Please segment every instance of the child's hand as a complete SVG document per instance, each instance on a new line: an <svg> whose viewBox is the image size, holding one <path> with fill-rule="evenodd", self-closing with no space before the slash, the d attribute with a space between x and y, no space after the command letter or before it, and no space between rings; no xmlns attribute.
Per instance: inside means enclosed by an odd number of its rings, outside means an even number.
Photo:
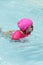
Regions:
<svg viewBox="0 0 43 65"><path fill-rule="evenodd" d="M10 30L6 32L5 31L5 35L11 35L13 32L13 30Z"/></svg>

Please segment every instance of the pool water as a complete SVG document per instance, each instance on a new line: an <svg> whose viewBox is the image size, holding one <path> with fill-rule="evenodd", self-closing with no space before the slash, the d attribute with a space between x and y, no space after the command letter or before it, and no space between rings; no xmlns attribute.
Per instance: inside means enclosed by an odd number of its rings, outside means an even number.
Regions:
<svg viewBox="0 0 43 65"><path fill-rule="evenodd" d="M43 0L0 0L0 27L1 27L3 31L12 30L17 30L18 29L17 24L18 20L20 20L22 18L28 18L32 19L34 27L34 29L31 35L28 37L22 40L21 39L21 43L20 41L15 42L17 41L13 41L4 37L3 38L0 33L0 37L0 65L43 65Z"/></svg>

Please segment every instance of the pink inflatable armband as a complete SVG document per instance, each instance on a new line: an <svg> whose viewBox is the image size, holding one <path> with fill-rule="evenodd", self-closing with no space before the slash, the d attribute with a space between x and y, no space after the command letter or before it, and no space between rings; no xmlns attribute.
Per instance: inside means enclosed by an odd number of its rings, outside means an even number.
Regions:
<svg viewBox="0 0 43 65"><path fill-rule="evenodd" d="M30 34L24 34L19 30L15 31L12 35L12 40L18 40L25 37L29 35Z"/></svg>

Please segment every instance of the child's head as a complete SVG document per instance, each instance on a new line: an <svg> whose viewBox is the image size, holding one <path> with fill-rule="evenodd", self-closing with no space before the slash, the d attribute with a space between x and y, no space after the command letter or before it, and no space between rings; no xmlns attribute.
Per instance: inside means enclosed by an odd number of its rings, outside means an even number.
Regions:
<svg viewBox="0 0 43 65"><path fill-rule="evenodd" d="M33 25L31 26L26 30L26 34L31 33L33 30Z"/></svg>
<svg viewBox="0 0 43 65"><path fill-rule="evenodd" d="M32 20L25 18L21 19L18 23L18 26L22 32L27 33L31 32L33 29L33 24Z"/></svg>
<svg viewBox="0 0 43 65"><path fill-rule="evenodd" d="M27 34L32 32L33 30L33 25L31 26L27 29L23 31L21 30L24 34Z"/></svg>

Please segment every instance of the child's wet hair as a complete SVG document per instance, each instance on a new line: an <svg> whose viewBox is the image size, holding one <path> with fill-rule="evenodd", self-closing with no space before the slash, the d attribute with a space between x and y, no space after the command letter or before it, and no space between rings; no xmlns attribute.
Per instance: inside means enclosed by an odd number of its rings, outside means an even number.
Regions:
<svg viewBox="0 0 43 65"><path fill-rule="evenodd" d="M33 32L33 25L31 27Z"/></svg>

